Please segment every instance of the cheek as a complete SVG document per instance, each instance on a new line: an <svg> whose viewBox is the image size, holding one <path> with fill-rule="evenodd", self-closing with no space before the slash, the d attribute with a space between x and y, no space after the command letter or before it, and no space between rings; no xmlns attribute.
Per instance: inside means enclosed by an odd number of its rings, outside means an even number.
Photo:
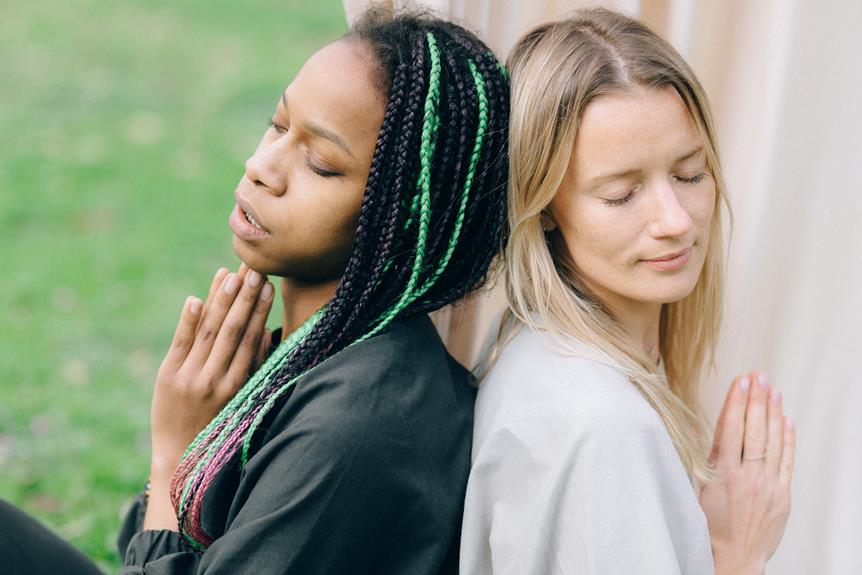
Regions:
<svg viewBox="0 0 862 575"><path fill-rule="evenodd" d="M586 273L608 267L627 263L632 245L636 245L636 232L637 224L623 212L616 213L612 210L595 202L584 201L576 205L570 205L560 225L560 230L563 235L569 252L576 266Z"/></svg>
<svg viewBox="0 0 862 575"><path fill-rule="evenodd" d="M338 249L346 250L350 250L352 247L358 224L359 213L361 208L362 198L360 195L358 198L351 198L351 201L337 204L333 204L330 208L326 209L322 216L326 223L323 227L322 233L326 233L331 234L332 240Z"/></svg>
<svg viewBox="0 0 862 575"><path fill-rule="evenodd" d="M352 252L362 198L362 192L328 181L316 181L311 177L300 190L299 181L295 179L294 184L280 204L281 219L278 232L279 241L273 245L270 255L282 273L278 274L311 281L332 279L342 274Z"/></svg>
<svg viewBox="0 0 862 575"><path fill-rule="evenodd" d="M715 213L717 200L717 193L714 185L709 187L701 193L694 195L687 209L693 221L697 227L703 244L705 244L709 237L711 224Z"/></svg>
<svg viewBox="0 0 862 575"><path fill-rule="evenodd" d="M328 249L336 249L346 243L352 243L356 228L363 197L363 189L352 186L347 186L335 181L310 178L308 182L304 182L304 193L302 199L295 204L295 211L290 217L296 232L301 232L301 239L306 242L317 244Z"/></svg>

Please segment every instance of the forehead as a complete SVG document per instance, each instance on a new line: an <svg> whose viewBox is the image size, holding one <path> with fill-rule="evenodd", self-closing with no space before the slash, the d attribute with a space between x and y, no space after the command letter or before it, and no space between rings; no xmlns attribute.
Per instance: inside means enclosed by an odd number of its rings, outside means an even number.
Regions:
<svg viewBox="0 0 862 575"><path fill-rule="evenodd" d="M602 95L588 104L579 123L574 152L575 173L588 177L592 173L618 168L631 169L646 168L657 163L671 162L702 144L702 139L682 100L673 87L666 86L659 88L637 88L631 91Z"/></svg>
<svg viewBox="0 0 862 575"><path fill-rule="evenodd" d="M361 43L354 41L339 40L322 48L308 59L285 92L291 117L297 115L304 119L322 123L350 141L371 135L376 136L382 121L385 100L375 82L377 71L373 53Z"/></svg>

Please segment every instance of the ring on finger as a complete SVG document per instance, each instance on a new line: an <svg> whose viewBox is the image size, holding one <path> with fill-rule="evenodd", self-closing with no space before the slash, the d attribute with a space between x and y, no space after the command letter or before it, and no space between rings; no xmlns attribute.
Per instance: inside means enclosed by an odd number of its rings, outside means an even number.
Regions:
<svg viewBox="0 0 862 575"><path fill-rule="evenodd" d="M743 456L742 459L745 460L762 460L766 458L768 454L764 451L763 455L757 456Z"/></svg>

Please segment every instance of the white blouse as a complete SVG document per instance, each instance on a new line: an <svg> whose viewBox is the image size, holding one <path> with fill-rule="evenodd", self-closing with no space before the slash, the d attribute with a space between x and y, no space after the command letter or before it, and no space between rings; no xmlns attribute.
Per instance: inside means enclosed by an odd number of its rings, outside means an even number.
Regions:
<svg viewBox="0 0 862 575"><path fill-rule="evenodd" d="M480 384L475 412L472 465L466 496L461 545L460 571L462 575L637 575L714 574L714 568L706 519L688 476L660 416L620 371L589 359L558 354L548 348L549 336L523 327L503 351L487 378Z"/></svg>

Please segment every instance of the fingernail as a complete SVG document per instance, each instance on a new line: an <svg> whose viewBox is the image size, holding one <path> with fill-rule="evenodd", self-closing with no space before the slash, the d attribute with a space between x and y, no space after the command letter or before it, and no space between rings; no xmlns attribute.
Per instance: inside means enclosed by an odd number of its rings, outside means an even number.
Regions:
<svg viewBox="0 0 862 575"><path fill-rule="evenodd" d="M234 295L239 287L239 280L236 274L231 273L228 277L224 285L224 292L228 295Z"/></svg>
<svg viewBox="0 0 862 575"><path fill-rule="evenodd" d="M768 382L768 378L766 374L762 373L758 375L757 380L758 385L761 389L765 388Z"/></svg>
<svg viewBox="0 0 862 575"><path fill-rule="evenodd" d="M190 312L195 315L197 315L201 310L202 305L200 300L196 298L192 297L192 300L190 304Z"/></svg>
<svg viewBox="0 0 862 575"><path fill-rule="evenodd" d="M272 284L267 282L264 286L261 291L260 297L262 301L269 301L273 294L273 288Z"/></svg>
<svg viewBox="0 0 862 575"><path fill-rule="evenodd" d="M746 392L748 391L750 385L750 381L748 376L744 376L740 382L739 387L741 391Z"/></svg>
<svg viewBox="0 0 862 575"><path fill-rule="evenodd" d="M780 391L778 390L779 389L773 388L770 394L770 401L774 404L776 405L780 403L782 395Z"/></svg>
<svg viewBox="0 0 862 575"><path fill-rule="evenodd" d="M788 416L785 421L785 425L787 429L788 430L792 430L795 428L795 424L794 420L790 417Z"/></svg>
<svg viewBox="0 0 862 575"><path fill-rule="evenodd" d="M257 287L261 281L261 275L257 272L251 269L246 276L246 280L249 285L253 287Z"/></svg>

